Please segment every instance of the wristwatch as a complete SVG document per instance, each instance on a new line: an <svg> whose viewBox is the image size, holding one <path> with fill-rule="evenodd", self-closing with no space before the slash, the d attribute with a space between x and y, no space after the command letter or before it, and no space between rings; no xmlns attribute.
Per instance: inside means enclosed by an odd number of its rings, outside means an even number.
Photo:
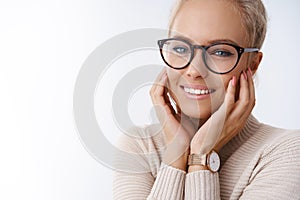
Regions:
<svg viewBox="0 0 300 200"><path fill-rule="evenodd" d="M213 150L210 153L202 155L198 154L193 154L189 155L188 160L188 165L198 165L207 166L210 171L214 172L214 173L218 171L220 167L220 159L218 154Z"/></svg>

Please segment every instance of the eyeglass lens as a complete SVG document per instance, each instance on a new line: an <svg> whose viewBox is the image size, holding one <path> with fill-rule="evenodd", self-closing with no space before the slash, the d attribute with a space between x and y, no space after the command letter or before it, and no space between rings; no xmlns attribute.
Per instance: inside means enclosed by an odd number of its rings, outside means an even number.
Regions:
<svg viewBox="0 0 300 200"><path fill-rule="evenodd" d="M227 44L218 44L208 47L205 51L205 49L199 50L204 52L202 52L203 57L203 61L207 67L214 71L219 73L223 73L231 70L236 64L239 56L237 51L234 47ZM173 40L169 40L165 42L162 48L162 55L166 63L174 68L182 68L189 64L192 59L194 54L193 50L189 44L183 41L174 39Z"/></svg>

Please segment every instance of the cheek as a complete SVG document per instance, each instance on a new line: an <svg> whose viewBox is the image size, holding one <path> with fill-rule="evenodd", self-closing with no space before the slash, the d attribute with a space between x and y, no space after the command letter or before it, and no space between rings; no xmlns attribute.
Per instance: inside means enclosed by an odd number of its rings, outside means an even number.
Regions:
<svg viewBox="0 0 300 200"><path fill-rule="evenodd" d="M177 103L178 103L176 88L177 83L180 78L180 74L175 70L170 68L166 68L168 80L167 87L170 94L173 99Z"/></svg>
<svg viewBox="0 0 300 200"><path fill-rule="evenodd" d="M167 74L169 82L170 83L168 83L171 88L169 89L174 89L176 84L176 82L177 84L179 80L181 76L181 75L178 70L170 69L172 68L167 68Z"/></svg>
<svg viewBox="0 0 300 200"><path fill-rule="evenodd" d="M243 54L240 59L238 64L235 69L234 72L238 79L240 74L243 71L247 70L249 62L248 64L248 61L249 57L244 54Z"/></svg>
<svg viewBox="0 0 300 200"><path fill-rule="evenodd" d="M179 76L180 76L179 70L176 70L169 67L167 67L166 70L167 74L169 78L175 78Z"/></svg>
<svg viewBox="0 0 300 200"><path fill-rule="evenodd" d="M224 93L224 97L226 93L231 80L232 80L234 76L235 78L236 83L238 86L239 82L239 72L235 73L231 73L229 74L225 77L223 77L223 81Z"/></svg>
<svg viewBox="0 0 300 200"><path fill-rule="evenodd" d="M246 62L240 62L238 66L230 73L223 77L223 82L225 90L226 89L224 94L225 96L228 86L228 85L231 79L235 76L236 78L236 88L235 99L237 100L239 98L240 82L240 78L242 73L247 69Z"/></svg>
<svg viewBox="0 0 300 200"><path fill-rule="evenodd" d="M227 89L227 87L229 82L232 78L233 77L235 76L236 78L236 84L239 85L239 81L242 73L244 72L242 71L246 71L248 67L247 63L248 63L247 61L248 57L244 56L242 56L238 64L234 70L228 74L227 73L224 79L223 78L224 84L224 86L225 84Z"/></svg>

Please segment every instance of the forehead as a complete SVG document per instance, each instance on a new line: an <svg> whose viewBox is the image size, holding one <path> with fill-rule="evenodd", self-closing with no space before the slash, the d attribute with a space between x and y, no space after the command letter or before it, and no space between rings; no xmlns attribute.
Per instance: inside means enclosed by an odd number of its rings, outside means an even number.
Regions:
<svg viewBox="0 0 300 200"><path fill-rule="evenodd" d="M209 41L222 40L230 40L237 44L241 46L245 46L246 42L246 36L244 28L243 28L241 19L239 15L233 6L233 4L228 1L220 0L187 0L182 6L178 12L176 16L172 27L171 37L179 34L192 40L198 44L205 45L209 44Z"/></svg>

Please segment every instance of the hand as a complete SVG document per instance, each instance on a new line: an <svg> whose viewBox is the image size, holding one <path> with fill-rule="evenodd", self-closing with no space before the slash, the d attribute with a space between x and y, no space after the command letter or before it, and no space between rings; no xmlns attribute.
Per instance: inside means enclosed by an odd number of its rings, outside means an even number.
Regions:
<svg viewBox="0 0 300 200"><path fill-rule="evenodd" d="M252 75L250 69L248 71L241 74L240 79L240 84L239 99L235 101L236 81L236 77L232 78L229 83L223 104L220 107L205 123L197 132L193 138L191 142L191 153L206 154L213 149L218 151L227 143L237 134L241 131L245 124L255 104L255 99L254 84L252 79Z"/></svg>
<svg viewBox="0 0 300 200"><path fill-rule="evenodd" d="M185 171L187 164L187 157L189 153L189 149L191 138L191 133L195 133L197 131L192 129L193 127L190 121L186 116L181 114L179 107L177 107L177 114L171 104L170 100L168 96L168 87L167 89L168 80L165 68L158 76L155 82L150 91L150 93L154 107L155 107L156 114L162 126L166 145L166 150L163 156L163 161L164 163L174 167Z"/></svg>

